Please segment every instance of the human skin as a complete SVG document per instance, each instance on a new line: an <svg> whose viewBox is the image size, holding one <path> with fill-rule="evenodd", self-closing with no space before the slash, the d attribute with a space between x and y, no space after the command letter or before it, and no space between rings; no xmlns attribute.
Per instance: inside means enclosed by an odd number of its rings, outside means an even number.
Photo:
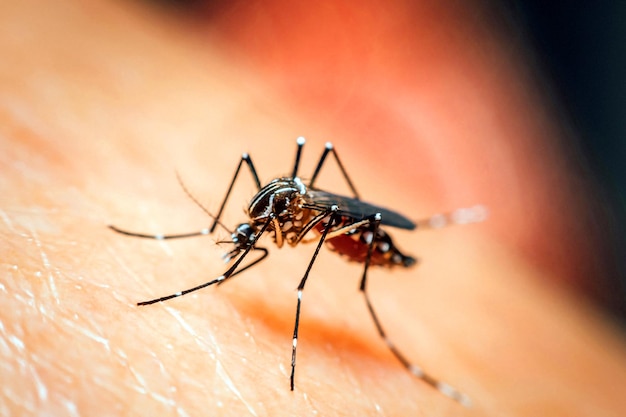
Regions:
<svg viewBox="0 0 626 417"><path fill-rule="evenodd" d="M216 15L191 31L173 17L137 5L94 1L56 5L36 1L1 4L0 129L3 198L1 208L0 415L484 415L619 416L626 410L621 387L626 386L626 358L623 339L600 312L566 283L584 281L595 268L588 243L580 242L579 202L570 191L574 184L557 142L545 139L558 135L528 75L509 62L504 43L464 22L462 15L423 6L431 36L409 42L413 53L386 56L403 32L367 25L368 14L353 19L377 35L372 61L389 63L389 67L351 68L349 60L333 68L336 77L318 87L312 81L321 70L297 54L299 42L265 43L271 37L259 16L305 16L304 10L270 2L268 15L255 15L254 7ZM136 302L176 292L219 276L226 268L219 257L227 246L214 244L229 235L223 230L212 237L163 242L131 238L111 232L107 224L141 232L177 233L203 229L211 220L185 195L176 179L177 171L188 189L212 212L217 210L243 150L251 154L263 182L291 171L297 136L307 135L302 172L311 172L326 140L332 140L363 198L419 219L435 212L483 202L492 214L486 223L413 233L389 229L403 250L420 258L420 266L405 270L372 269L370 277L371 298L391 339L410 358L432 374L468 393L474 405L464 409L402 369L377 335L358 288L362 267L323 250L304 292L295 392L288 385L297 287L315 246L276 249L268 236L258 244L270 248L270 259L226 284L153 306L137 307ZM228 227L246 220L243 210L255 190L245 171L223 219ZM342 193L347 189L332 164L318 185ZM338 10L321 8L309 12L332 28ZM401 6L371 15L404 21ZM250 38L256 35L270 58L264 58ZM285 69L290 58L296 58L294 76ZM369 88L357 92L350 75ZM421 64L402 71L415 55Z"/></svg>

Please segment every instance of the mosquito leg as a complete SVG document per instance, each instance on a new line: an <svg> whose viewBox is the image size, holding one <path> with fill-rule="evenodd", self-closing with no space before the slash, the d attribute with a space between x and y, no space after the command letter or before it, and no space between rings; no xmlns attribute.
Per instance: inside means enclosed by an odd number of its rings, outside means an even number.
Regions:
<svg viewBox="0 0 626 417"><path fill-rule="evenodd" d="M332 153L347 183L353 194L356 199L360 199L359 195L355 188L337 154L331 142L327 142L323 153L318 163L312 176L308 186L311 188L314 188L314 183L325 161L328 154Z"/></svg>
<svg viewBox="0 0 626 417"><path fill-rule="evenodd" d="M450 385L435 378L429 374L425 373L419 366L413 364L400 352L392 341L388 337L381 324L370 300L367 290L367 274L373 250L376 244L376 234L381 221L381 217L378 213L372 222L373 228L367 256L360 286L360 291L362 291L369 311L379 335L385 342L388 347L393 354L410 373L433 387L445 395L465 406L470 406L470 401L469 397Z"/></svg>
<svg viewBox="0 0 626 417"><path fill-rule="evenodd" d="M297 140L297 146L298 146L292 174L291 178L295 178L297 176L297 172L299 167L300 160L303 146L305 143L305 138L303 137L298 137Z"/></svg>
<svg viewBox="0 0 626 417"><path fill-rule="evenodd" d="M329 231L335 222L338 214L338 207L334 205L329 209L322 218L329 214L331 214L328 224L325 228L307 268L305 273L298 286L298 295L295 322L292 343L292 360L291 364L290 387L293 392L294 388L295 373L296 359L296 352L298 336L299 325L302 297L303 291L310 271L318 255L324 241Z"/></svg>
<svg viewBox="0 0 626 417"><path fill-rule="evenodd" d="M416 221L418 229L437 229L452 225L461 225L485 221L488 216L488 210L485 206L477 205L476 206L464 208L460 208L453 211L437 214L425 219Z"/></svg>
<svg viewBox="0 0 626 417"><path fill-rule="evenodd" d="M210 228L210 234L214 231L220 219L235 182L238 176L244 161L248 166L254 181L256 185L259 190L261 189L261 184L257 173L253 163L250 157L247 153L243 153L236 170L232 180L230 184L226 194L223 200L217 215L215 216L214 221Z"/></svg>
<svg viewBox="0 0 626 417"><path fill-rule="evenodd" d="M265 259L269 254L268 250L266 248L260 247L254 247L255 251L257 251L262 252L261 256L242 268L239 269L230 275L231 278L245 271L259 263ZM222 283L223 283L223 281L219 283L218 284L218 285Z"/></svg>
<svg viewBox="0 0 626 417"><path fill-rule="evenodd" d="M243 252L231 267L222 275L213 280L185 290L166 296L142 302L137 303L138 306L148 305L163 301L165 301L182 296L187 294L212 285L215 284L219 284L227 280L241 271L236 271L238 267L243 260L254 247L255 243L258 239L266 230L272 221L272 217L271 216L261 229L249 243ZM260 258L244 268L244 270L264 259L267 255L267 250L263 248L260 248L266 253Z"/></svg>

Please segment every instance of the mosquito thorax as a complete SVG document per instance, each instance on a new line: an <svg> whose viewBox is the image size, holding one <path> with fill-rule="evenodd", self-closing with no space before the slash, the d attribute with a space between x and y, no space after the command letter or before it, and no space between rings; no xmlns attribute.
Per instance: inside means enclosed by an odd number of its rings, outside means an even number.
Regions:
<svg viewBox="0 0 626 417"><path fill-rule="evenodd" d="M274 238L278 247L282 247L283 241L291 245L296 245L299 237L310 216L310 210L304 207L306 203L310 203L307 193L307 189L299 177L281 177L272 181L262 188L252 200L249 206L248 213L250 217L252 227L259 228L271 218L272 220L268 230L273 232Z"/></svg>
<svg viewBox="0 0 626 417"><path fill-rule="evenodd" d="M255 224L264 223L270 216L277 219L282 223L297 215L302 209L302 204L307 191L301 180L297 177L282 177L274 180L269 183L260 190L252 200L249 206L248 212L251 219Z"/></svg>

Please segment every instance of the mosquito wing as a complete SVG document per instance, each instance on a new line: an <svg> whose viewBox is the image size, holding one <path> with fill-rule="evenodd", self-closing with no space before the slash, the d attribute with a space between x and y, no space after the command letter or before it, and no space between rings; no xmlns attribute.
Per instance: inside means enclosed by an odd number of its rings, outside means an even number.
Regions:
<svg viewBox="0 0 626 417"><path fill-rule="evenodd" d="M391 210L378 206L353 198L318 190L308 190L308 194L315 204L323 208L328 208L334 205L338 205L340 215L348 216L360 220L368 216L371 216L377 213L381 213L381 224L402 229L412 230L416 228L416 224L411 220L401 214Z"/></svg>

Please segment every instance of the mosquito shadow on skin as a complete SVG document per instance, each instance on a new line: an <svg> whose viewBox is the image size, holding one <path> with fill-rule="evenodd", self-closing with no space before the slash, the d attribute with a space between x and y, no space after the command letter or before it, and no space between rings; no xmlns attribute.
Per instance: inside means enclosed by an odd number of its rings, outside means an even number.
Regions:
<svg viewBox="0 0 626 417"><path fill-rule="evenodd" d="M342 324L347 316L337 323L331 316L326 320L315 318L301 316L298 349L317 349L326 350L326 346L331 345L334 352L343 358L358 356L369 359L378 359L381 363L396 364L400 373L403 367L388 350L383 340L379 338L374 324L364 308L363 313L363 320L367 320L371 325L371 329L365 329L362 333L356 328L347 332ZM285 360L291 359L291 346L295 315L295 296L293 306L279 309L264 300L232 300L232 305L242 316L254 323L255 329L266 329L276 335L276 339L284 341ZM356 291L354 297L359 297L360 293ZM304 366L300 363L300 373ZM359 320L351 316L350 320Z"/></svg>

